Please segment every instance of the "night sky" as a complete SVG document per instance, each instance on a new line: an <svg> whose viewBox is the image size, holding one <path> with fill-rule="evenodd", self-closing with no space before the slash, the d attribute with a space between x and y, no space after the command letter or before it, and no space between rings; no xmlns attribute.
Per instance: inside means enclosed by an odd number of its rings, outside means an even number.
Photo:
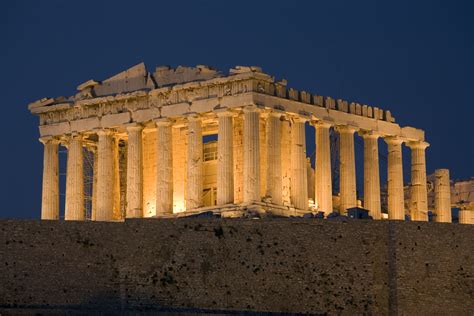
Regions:
<svg viewBox="0 0 474 316"><path fill-rule="evenodd" d="M38 118L27 111L27 104L43 97L72 95L79 84L91 79L102 80L142 61L152 70L158 65L186 65L207 64L224 71L236 65L259 65L266 73L288 80L288 86L316 94L340 98L391 110L399 124L424 129L430 146L427 151L427 170L429 175L436 168L450 168L452 179L474 176L473 152L474 84L474 6L468 1L255 1L34 1L1 1L0 8L2 121L0 125L3 145L0 158L2 169L0 184L0 217L40 218L43 146L38 140ZM359 188L362 182L362 147L356 144ZM409 150L404 149L404 172L407 182L410 175ZM314 149L314 135L308 135L308 153ZM381 161L382 181L386 178L386 169ZM380 142L380 153L385 155L386 147Z"/></svg>

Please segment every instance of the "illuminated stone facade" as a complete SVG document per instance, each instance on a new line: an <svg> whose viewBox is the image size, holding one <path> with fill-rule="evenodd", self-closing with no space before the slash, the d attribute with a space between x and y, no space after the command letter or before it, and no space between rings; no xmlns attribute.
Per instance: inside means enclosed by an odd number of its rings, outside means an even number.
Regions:
<svg viewBox="0 0 474 316"><path fill-rule="evenodd" d="M291 216L320 212L327 214L333 212L333 200L331 171L330 132L332 128L340 134L340 191L338 212L345 215L347 208L357 207L354 136L357 131L364 139L364 204L374 219L381 219L379 165L377 139L384 138L388 145L388 219L404 220L403 172L401 146L405 143L413 150L414 163L412 168L413 200L410 208L416 220L427 220L427 200L425 150L427 144L422 130L398 125L390 112L379 108L316 95L288 88L285 80L277 81L258 67L234 67L227 76L207 66L169 68L160 66L151 74L142 63L101 82L90 80L78 86L78 93L72 97L46 98L29 104L30 111L40 117L40 141L45 145L44 162L42 219L59 219L58 144L68 147L65 219L83 220L82 155L84 148L94 154L94 176L91 219L101 221L107 221L141 217L171 217L211 211L226 217L236 217L251 213L270 213L276 215ZM306 125L315 126L316 152L316 171L308 168L306 146ZM126 163L120 164L118 148L126 148ZM202 141L207 137L215 137L214 143ZM120 211L121 201L125 201L124 211Z"/></svg>

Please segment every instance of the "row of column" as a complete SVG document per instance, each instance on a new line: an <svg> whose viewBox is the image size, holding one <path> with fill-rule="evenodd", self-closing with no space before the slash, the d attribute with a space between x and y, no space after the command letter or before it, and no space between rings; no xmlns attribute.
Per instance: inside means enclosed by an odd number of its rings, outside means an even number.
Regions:
<svg viewBox="0 0 474 316"><path fill-rule="evenodd" d="M248 203L260 201L260 110L255 106L244 107L243 150L243 202ZM113 131L99 129L97 151L97 183L96 220L112 220L114 204L113 188L115 182ZM233 113L226 110L218 110L217 205L225 205L234 203L233 146ZM166 119L160 119L156 121L157 135L157 186L156 211L157 215L172 213L173 197L172 122ZM203 151L201 118L191 113L188 117L186 204L187 210L202 207L203 175ZM128 138L127 165L127 217L142 217L143 208L142 125L132 124L127 127ZM314 123L316 139L315 205L319 211L327 213L333 212L330 146L330 124L320 121ZM308 209L305 138L305 119L293 116L291 127L291 175L290 195L293 207L303 210ZM84 210L82 141L80 135L72 135L68 144L67 180L66 185L66 220L84 220ZM281 112L270 112L266 123L267 168L266 195L272 198L274 204L283 205L282 183L281 126ZM340 212L345 213L348 208L357 206L354 146L354 135L356 128L348 126L336 126L340 137ZM378 135L371 132L359 132L364 140L364 207L369 210L374 219L381 219L380 185L378 151ZM403 177L401 139L396 137L385 137L388 147L388 203L389 219L404 219ZM59 212L58 163L57 153L59 141L53 138L44 138L44 164L42 218L57 219ZM408 146L412 149L412 179L410 208L413 220L427 220L427 198L425 150L429 144L423 142L409 142Z"/></svg>

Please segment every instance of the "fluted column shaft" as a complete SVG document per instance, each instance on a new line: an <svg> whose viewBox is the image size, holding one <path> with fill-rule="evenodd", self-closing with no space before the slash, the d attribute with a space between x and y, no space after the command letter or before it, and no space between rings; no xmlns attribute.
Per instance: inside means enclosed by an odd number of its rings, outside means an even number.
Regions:
<svg viewBox="0 0 474 316"><path fill-rule="evenodd" d="M381 220L381 208L380 185L378 141L379 135L369 132L363 132L361 135L364 141L364 208L368 210L373 219L377 220Z"/></svg>
<svg viewBox="0 0 474 316"><path fill-rule="evenodd" d="M291 200L294 207L305 211L308 207L307 179L306 160L305 131L305 120L298 118L294 118L292 122L291 129L292 140L291 145L291 186L290 190L291 194Z"/></svg>
<svg viewBox="0 0 474 316"><path fill-rule="evenodd" d="M44 146L43 176L42 187L42 196L41 219L46 220L55 220L59 219L59 174L58 151L59 140L52 138L41 138L40 140Z"/></svg>
<svg viewBox="0 0 474 316"><path fill-rule="evenodd" d="M435 181L434 185L435 203L435 208L434 212L436 216L435 217L435 222L452 222L451 207L450 182L449 169L436 169L435 172Z"/></svg>
<svg viewBox="0 0 474 316"><path fill-rule="evenodd" d="M316 157L315 166L315 204L318 210L328 214L333 211L332 190L331 164L330 149L330 134L329 132L331 125L323 122L317 122L315 125Z"/></svg>
<svg viewBox="0 0 474 316"><path fill-rule="evenodd" d="M403 169L402 160L402 150L401 146L404 141L396 137L386 137L385 140L388 146L388 186L387 190L388 196L388 215L390 220L404 220L405 216L404 201Z"/></svg>
<svg viewBox="0 0 474 316"><path fill-rule="evenodd" d="M98 161L98 148L94 146L92 150L93 154L93 174L92 201L91 220L94 221L96 220L97 208L97 191Z"/></svg>
<svg viewBox="0 0 474 316"><path fill-rule="evenodd" d="M354 152L354 136L355 128L348 126L338 126L337 129L339 133L340 137L340 212L342 214L346 214L348 208L352 208L357 206L356 183L355 157Z"/></svg>
<svg viewBox="0 0 474 316"><path fill-rule="evenodd" d="M187 157L187 161L186 204L186 209L191 210L202 206L203 180L203 167L202 163L203 159L203 151L201 118L195 115L188 116L188 134Z"/></svg>
<svg viewBox="0 0 474 316"><path fill-rule="evenodd" d="M244 108L244 126L243 133L244 135L243 139L244 153L243 184L244 188L243 201L247 203L255 201L260 201L260 163L259 132L260 114L258 109L254 106Z"/></svg>
<svg viewBox="0 0 474 316"><path fill-rule="evenodd" d="M411 174L410 197L410 210L411 220L418 221L428 221L428 202L427 191L425 150L429 145L428 143L419 141L420 142L410 142L406 145L411 148Z"/></svg>
<svg viewBox="0 0 474 316"><path fill-rule="evenodd" d="M228 111L217 112L218 120L218 149L217 154L218 158L217 165L217 205L222 205L229 204L234 202L234 189L233 182L234 184L233 167L233 120L232 113Z"/></svg>
<svg viewBox="0 0 474 316"><path fill-rule="evenodd" d="M98 151L97 156L98 160L97 167L97 198L96 221L109 221L113 219L114 201L115 192L114 183L114 141L112 132L108 130L101 130L97 132L98 136Z"/></svg>
<svg viewBox="0 0 474 316"><path fill-rule="evenodd" d="M127 158L127 179L126 198L127 202L126 215L127 218L139 218L143 216L143 165L142 142L143 127L139 125L135 125L133 126L127 126L128 139Z"/></svg>
<svg viewBox="0 0 474 316"><path fill-rule="evenodd" d="M157 180L156 214L158 215L173 214L173 170L172 147L172 123L168 120L161 120L156 122L157 130Z"/></svg>
<svg viewBox="0 0 474 316"><path fill-rule="evenodd" d="M267 144L267 172L266 195L272 198L272 203L279 205L283 205L282 194L282 175L281 152L281 113L275 112L271 112L267 119L266 130L267 138L266 136Z"/></svg>
<svg viewBox="0 0 474 316"><path fill-rule="evenodd" d="M81 221L85 219L84 206L84 192L83 169L83 154L82 137L79 135L72 135L69 140L68 148L67 161L66 189L65 206L65 220L77 220Z"/></svg>

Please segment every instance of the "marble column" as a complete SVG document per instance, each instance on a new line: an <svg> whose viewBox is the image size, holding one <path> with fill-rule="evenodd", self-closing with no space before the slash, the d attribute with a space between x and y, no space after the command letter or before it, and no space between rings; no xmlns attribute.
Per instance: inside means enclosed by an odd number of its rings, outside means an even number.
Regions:
<svg viewBox="0 0 474 316"><path fill-rule="evenodd" d="M96 220L97 208L97 189L98 157L98 148L99 147L96 146L92 147L93 157L93 169L92 190L91 221L95 221Z"/></svg>
<svg viewBox="0 0 474 316"><path fill-rule="evenodd" d="M458 214L459 220L459 224L474 224L474 209L461 209ZM445 221L448 222L452 222L450 221Z"/></svg>
<svg viewBox="0 0 474 316"><path fill-rule="evenodd" d="M381 220L381 206L380 185L379 162L378 139L380 136L372 132L367 132L365 131L360 133L364 141L364 208L368 210L371 217L375 220Z"/></svg>
<svg viewBox="0 0 474 316"><path fill-rule="evenodd" d="M332 189L331 163L330 150L330 133L329 133L331 125L324 122L320 121L314 124L315 128L316 153L315 168L315 204L318 211L322 211L327 215L333 212Z"/></svg>
<svg viewBox="0 0 474 316"><path fill-rule="evenodd" d="M203 142L202 135L201 118L195 114L188 116L188 133L187 156L187 166L186 199L186 209L190 210L204 206L202 198L203 192Z"/></svg>
<svg viewBox="0 0 474 316"><path fill-rule="evenodd" d="M98 131L98 151L97 155L98 159L97 166L97 182L96 221L109 221L113 219L114 201L115 192L114 183L114 140L112 131L103 129Z"/></svg>
<svg viewBox="0 0 474 316"><path fill-rule="evenodd" d="M51 137L45 137L40 139L44 146L43 176L42 187L42 198L41 219L46 220L59 220L59 174L58 151L59 140Z"/></svg>
<svg viewBox="0 0 474 316"><path fill-rule="evenodd" d="M217 113L218 119L218 138L217 161L217 205L233 204L234 200L234 191L233 160L233 114L229 111L221 111Z"/></svg>
<svg viewBox="0 0 474 316"><path fill-rule="evenodd" d="M301 210L307 210L309 205L308 204L307 181L306 158L305 133L305 119L297 117L292 120L291 129L292 140L291 145L291 186L290 190L291 194L291 200L294 207Z"/></svg>
<svg viewBox="0 0 474 316"><path fill-rule="evenodd" d="M260 139L259 134L260 112L256 106L249 106L244 108L243 113L244 111L243 145L244 149L243 150L244 157L243 166L244 164L243 173L243 182L244 190L243 199L244 203L249 203L261 200L260 195L260 154L259 141Z"/></svg>
<svg viewBox="0 0 474 316"><path fill-rule="evenodd" d="M356 129L350 126L338 126L337 130L340 136L340 176L340 214L346 214L348 208L352 208L357 206L356 181L355 159L354 148L354 133Z"/></svg>
<svg viewBox="0 0 474 316"><path fill-rule="evenodd" d="M114 134L113 141L113 186L114 194L113 211L112 220L120 220L125 218L126 214L122 214L121 195L122 195L121 188L121 182L122 180L120 176L120 146L119 148L120 141L120 137L116 134ZM126 173L125 176L126 178Z"/></svg>
<svg viewBox="0 0 474 316"><path fill-rule="evenodd" d="M404 194L403 176L402 155L402 150L401 146L404 141L397 137L385 137L384 139L388 146L388 179L387 177L388 186L387 190L388 196L388 216L390 220L405 220Z"/></svg>
<svg viewBox="0 0 474 316"><path fill-rule="evenodd" d="M266 196L271 197L272 204L283 205L282 192L282 178L281 145L281 113L277 112L271 112L267 119L266 130L267 138L266 136L267 146L267 169Z"/></svg>
<svg viewBox="0 0 474 316"><path fill-rule="evenodd" d="M428 143L421 141L415 142L408 142L407 145L411 150L411 174L410 197L410 210L411 220L416 221L428 221L428 202L427 191L426 168L425 150L429 145Z"/></svg>
<svg viewBox="0 0 474 316"><path fill-rule="evenodd" d="M126 218L138 218L143 217L143 171L142 136L143 126L139 125L127 126L128 139L127 156L127 176L126 201L127 205L126 210Z"/></svg>
<svg viewBox="0 0 474 316"><path fill-rule="evenodd" d="M448 169L436 169L435 172L434 190L435 198L435 208L434 206L435 220L437 222L452 222L451 207L450 181L449 171Z"/></svg>
<svg viewBox="0 0 474 316"><path fill-rule="evenodd" d="M67 160L66 190L65 205L65 220L73 220L82 221L85 219L84 202L83 158L82 136L76 134L71 136L70 136L68 145Z"/></svg>
<svg viewBox="0 0 474 316"><path fill-rule="evenodd" d="M156 207L156 214L160 215L173 214L173 169L172 146L172 123L167 119L161 119L156 122L157 130L157 166Z"/></svg>

